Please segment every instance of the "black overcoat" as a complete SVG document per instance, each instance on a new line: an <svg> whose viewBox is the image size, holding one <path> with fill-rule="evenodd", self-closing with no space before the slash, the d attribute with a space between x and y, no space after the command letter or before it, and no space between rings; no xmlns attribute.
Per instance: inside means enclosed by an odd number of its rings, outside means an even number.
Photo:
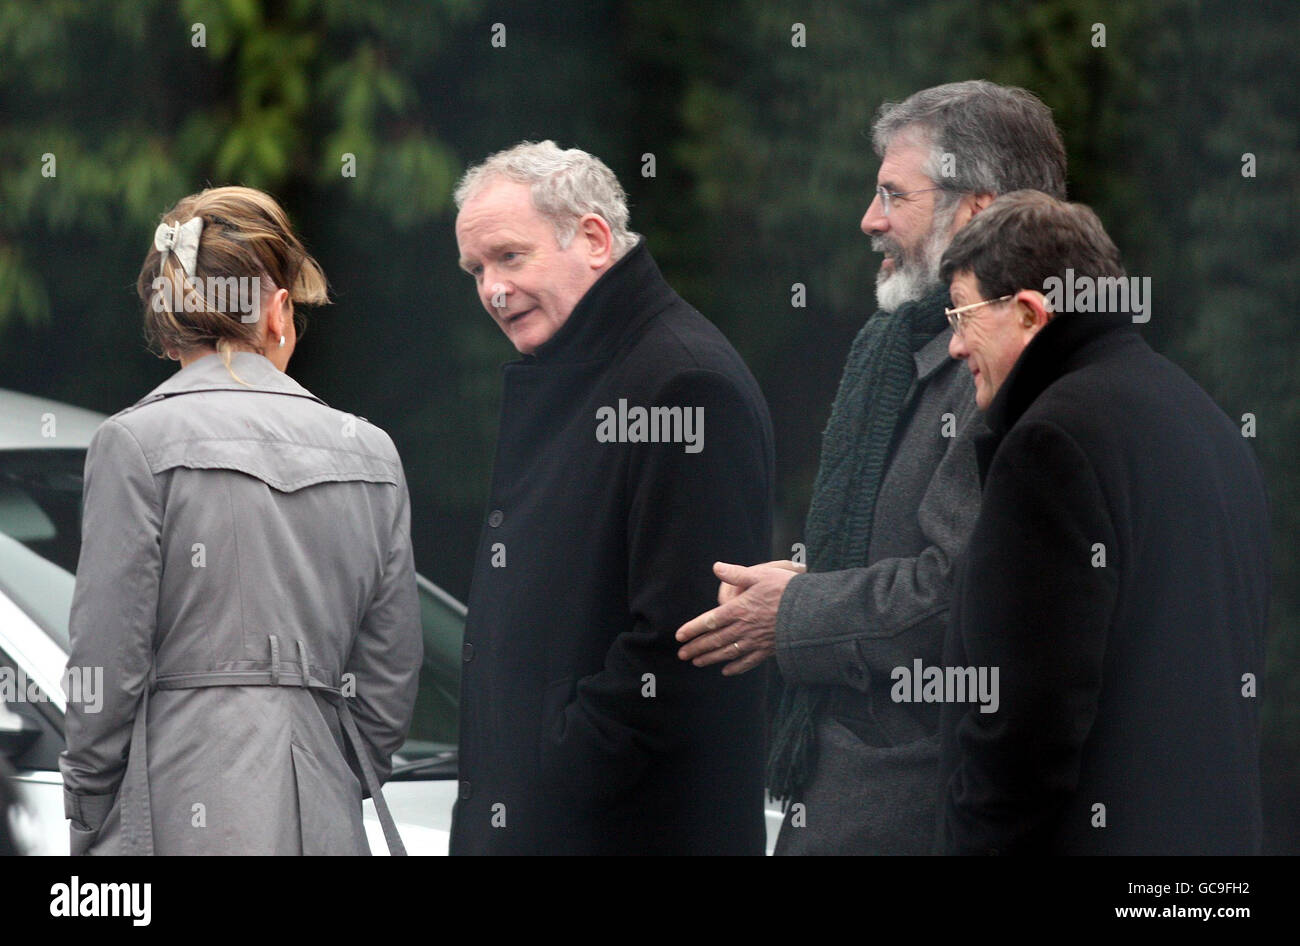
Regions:
<svg viewBox="0 0 1300 946"><path fill-rule="evenodd" d="M451 853L763 853L763 677L754 671L731 679L679 660L674 633L681 624L717 604L713 561L751 564L769 559L774 465L770 418L759 386L725 337L666 284L643 241L598 279L556 334L532 355L506 365L496 460L470 595L461 691L460 790L453 820ZM703 430L662 424L660 434L693 442L638 442L652 431L636 427L634 409L656 406L703 413Z"/></svg>
<svg viewBox="0 0 1300 946"><path fill-rule="evenodd" d="M981 512L959 573L945 658L947 666L999 668L999 707L988 714L969 704L946 703L942 716L940 843L949 853L1257 853L1261 842L1258 682L1262 681L1269 575L1267 504L1259 469L1240 422L1230 420L1182 370L1152 350L1125 316L1061 314L1031 340L989 408L989 432L977 446L984 489Z"/></svg>

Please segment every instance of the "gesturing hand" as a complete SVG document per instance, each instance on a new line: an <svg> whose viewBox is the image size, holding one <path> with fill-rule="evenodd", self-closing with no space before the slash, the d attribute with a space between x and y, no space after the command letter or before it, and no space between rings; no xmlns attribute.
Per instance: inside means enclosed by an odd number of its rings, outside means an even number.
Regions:
<svg viewBox="0 0 1300 946"><path fill-rule="evenodd" d="M723 675L737 675L758 666L775 652L775 624L781 598L790 579L805 570L803 566L789 561L778 561L747 567L720 562L714 564L714 573L721 581L718 597L719 606L698 616L685 624L676 633L676 639L685 645L678 652L679 657L701 667L724 662Z"/></svg>

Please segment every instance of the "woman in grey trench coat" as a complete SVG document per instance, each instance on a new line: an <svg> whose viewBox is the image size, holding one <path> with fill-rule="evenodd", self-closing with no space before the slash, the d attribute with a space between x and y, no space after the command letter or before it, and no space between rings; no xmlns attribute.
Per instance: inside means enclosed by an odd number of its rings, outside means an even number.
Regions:
<svg viewBox="0 0 1300 946"><path fill-rule="evenodd" d="M326 303L325 278L271 197L249 188L222 187L185 198L163 219L138 281L150 340L183 368L142 400L104 422L91 443L86 463L83 540L70 625L72 667L102 667L105 694L100 711L69 702L63 771L73 853L367 854L361 803L385 777L411 722L422 646L409 526L408 494L398 453L382 429L329 407L283 373L296 342L293 305ZM396 834L377 796L391 849Z"/></svg>

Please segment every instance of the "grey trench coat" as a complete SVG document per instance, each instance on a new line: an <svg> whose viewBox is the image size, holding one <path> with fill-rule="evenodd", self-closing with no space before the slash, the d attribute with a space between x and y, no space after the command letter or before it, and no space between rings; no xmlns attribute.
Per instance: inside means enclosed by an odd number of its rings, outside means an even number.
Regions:
<svg viewBox="0 0 1300 946"><path fill-rule="evenodd" d="M366 854L361 804L367 785L385 779L411 719L423 651L409 530L409 499L400 459L388 435L362 419L331 409L259 355L239 352L231 359L236 381L216 354L193 362L132 407L105 421L92 440L86 463L83 540L70 623L70 666L103 667L104 695L100 711L69 702L66 751L61 760L73 853Z"/></svg>

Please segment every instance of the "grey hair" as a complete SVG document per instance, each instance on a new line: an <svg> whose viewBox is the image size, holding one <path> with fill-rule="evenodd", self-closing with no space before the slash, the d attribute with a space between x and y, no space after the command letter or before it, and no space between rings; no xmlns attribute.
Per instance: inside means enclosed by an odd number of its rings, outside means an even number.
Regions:
<svg viewBox="0 0 1300 946"><path fill-rule="evenodd" d="M576 234L579 219L588 212L602 217L610 227L613 243L612 258L616 260L635 247L639 236L628 229L629 214L626 193L612 171L596 157L579 149L562 150L551 139L537 143L525 141L494 154L466 171L454 191L454 200L458 210L496 177L530 186L533 204L539 213L552 222L560 246L567 249Z"/></svg>
<svg viewBox="0 0 1300 946"><path fill-rule="evenodd" d="M912 136L930 151L923 170L936 184L944 188L947 203L955 202L962 193L987 193L998 195L1022 189L1038 190L1064 201L1066 194L1066 151L1050 109L1032 93L1018 87L1002 86L982 79L940 85L917 92L900 103L885 103L880 109L872 129L873 147L880 158L895 138Z"/></svg>

